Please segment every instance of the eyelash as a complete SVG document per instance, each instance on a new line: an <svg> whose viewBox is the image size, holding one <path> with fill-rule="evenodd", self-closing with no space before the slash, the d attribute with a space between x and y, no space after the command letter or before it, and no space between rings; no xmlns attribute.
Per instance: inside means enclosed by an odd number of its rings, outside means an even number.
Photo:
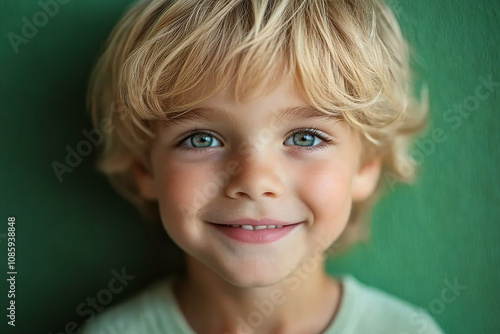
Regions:
<svg viewBox="0 0 500 334"><path fill-rule="evenodd" d="M320 130L314 127L309 128L304 128L295 130L288 138L289 138L299 133L303 133L310 134L317 137L323 141L323 143L315 146L309 147L296 146L302 149L309 151L315 151L326 148L327 146L335 144L334 140L326 137ZM183 144L186 140L195 135L200 134L205 134L214 137L219 141L221 141L214 132L200 128L196 128L191 131L181 140L177 142L176 147L183 150L193 151L193 150L201 152L211 149L215 147L197 148L189 147Z"/></svg>

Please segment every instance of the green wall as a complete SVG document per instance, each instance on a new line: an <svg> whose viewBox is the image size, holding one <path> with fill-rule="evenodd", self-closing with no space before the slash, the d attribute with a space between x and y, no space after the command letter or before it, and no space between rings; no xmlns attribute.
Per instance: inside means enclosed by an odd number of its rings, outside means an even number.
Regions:
<svg viewBox="0 0 500 334"><path fill-rule="evenodd" d="M85 110L85 93L89 72L107 35L131 0L96 1L60 0L59 8L49 8L46 22L39 12L44 10L38 1L0 1L0 89L1 141L0 255L2 272L0 282L2 318L0 329L2 333L67 333L90 317L88 302L99 294L103 298L110 297L107 308L134 294L154 280L179 266L175 259L178 254L162 230L147 230L136 211L111 188L104 177L94 171L95 149L59 181L50 165L55 161L64 163L69 149L74 149L86 138L83 131L90 131L91 125ZM429 86L432 126L417 148L423 165L422 173L414 186L395 186L375 209L371 243L357 245L352 251L327 266L331 273L349 272L365 283L378 287L426 309L447 333L500 333L500 224L499 167L500 118L498 112L500 97L500 3L492 0L469 1L391 0L405 33L420 56L416 66ZM10 215L16 218L16 328L7 326L7 219ZM129 278L121 291L107 295L109 281L124 269ZM34 21L39 23L38 31L24 30L26 39L14 48L11 33L23 37L23 26ZM447 282L465 286L453 297L446 292ZM485 87L484 81L492 80L495 84Z"/></svg>

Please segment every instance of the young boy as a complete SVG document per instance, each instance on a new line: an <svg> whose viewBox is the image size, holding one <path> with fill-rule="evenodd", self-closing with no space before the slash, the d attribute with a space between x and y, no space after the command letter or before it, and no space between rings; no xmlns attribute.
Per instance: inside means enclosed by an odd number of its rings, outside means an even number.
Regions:
<svg viewBox="0 0 500 334"><path fill-rule="evenodd" d="M382 189L383 172L397 180L410 181L413 173L408 144L425 125L427 109L412 96L408 49L389 7L377 0L173 0L142 1L133 6L115 28L93 74L89 94L89 104L95 126L106 122L112 130L106 134L99 166L119 192L133 203L148 219L161 221L169 237L186 253L186 274L159 281L131 300L105 311L85 327L84 334L103 333L193 333L210 334L233 333L320 333L337 334L360 333L443 333L431 317L411 304L361 283L349 274L335 279L324 272L324 262L331 249L344 249L361 238L367 227L367 215Z"/></svg>

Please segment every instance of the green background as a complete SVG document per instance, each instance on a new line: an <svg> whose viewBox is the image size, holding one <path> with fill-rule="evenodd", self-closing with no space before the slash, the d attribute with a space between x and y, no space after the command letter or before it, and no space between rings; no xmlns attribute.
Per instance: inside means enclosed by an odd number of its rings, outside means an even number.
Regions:
<svg viewBox="0 0 500 334"><path fill-rule="evenodd" d="M76 313L77 306L105 288L112 277L111 271L126 268L126 273L135 277L121 293L114 294L108 308L132 295L162 275L179 267L178 254L162 230L147 230L135 209L112 189L104 177L94 170L95 150L59 182L51 166L54 161L64 163L68 146L74 149L85 138L82 131L92 129L85 109L85 91L90 70L108 34L131 0L89 1L74 0L60 5L57 11L16 53L8 38L10 31L21 36L25 18L31 22L42 8L37 1L11 1L0 2L0 89L1 141L0 255L1 261L0 285L1 333L65 333L65 325L73 321L81 325L87 318ZM479 76L500 83L500 6L498 1L426 1L392 0L392 5L406 35L419 55L416 67L429 85L432 129L440 129L442 140L433 140L430 133L420 140L423 169L415 186L397 186L375 207L372 242L357 246L344 256L327 266L331 273L351 273L361 281L379 288L426 309L447 333L500 333L500 215L499 176L500 156L498 152L500 121L498 114L500 85L494 86L488 97L475 98L476 88L485 95ZM17 237L16 328L6 326L7 289L5 281L7 216L16 216ZM467 286L451 303L442 298L446 280ZM461 106L468 113L463 115L455 111Z"/></svg>

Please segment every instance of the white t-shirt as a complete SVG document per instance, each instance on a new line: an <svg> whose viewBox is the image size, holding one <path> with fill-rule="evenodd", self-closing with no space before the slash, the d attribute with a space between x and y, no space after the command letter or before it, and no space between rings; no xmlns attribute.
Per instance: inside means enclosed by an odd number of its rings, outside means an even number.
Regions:
<svg viewBox="0 0 500 334"><path fill-rule="evenodd" d="M350 275L339 276L343 286L343 294L339 310L332 323L322 334L443 334L443 332L431 316L424 311L398 298L376 288L365 285ZM141 293L128 301L106 310L83 328L82 334L196 334L189 325L183 315L178 305L173 292L174 277L170 277L151 286ZM253 333L258 334L258 328Z"/></svg>

